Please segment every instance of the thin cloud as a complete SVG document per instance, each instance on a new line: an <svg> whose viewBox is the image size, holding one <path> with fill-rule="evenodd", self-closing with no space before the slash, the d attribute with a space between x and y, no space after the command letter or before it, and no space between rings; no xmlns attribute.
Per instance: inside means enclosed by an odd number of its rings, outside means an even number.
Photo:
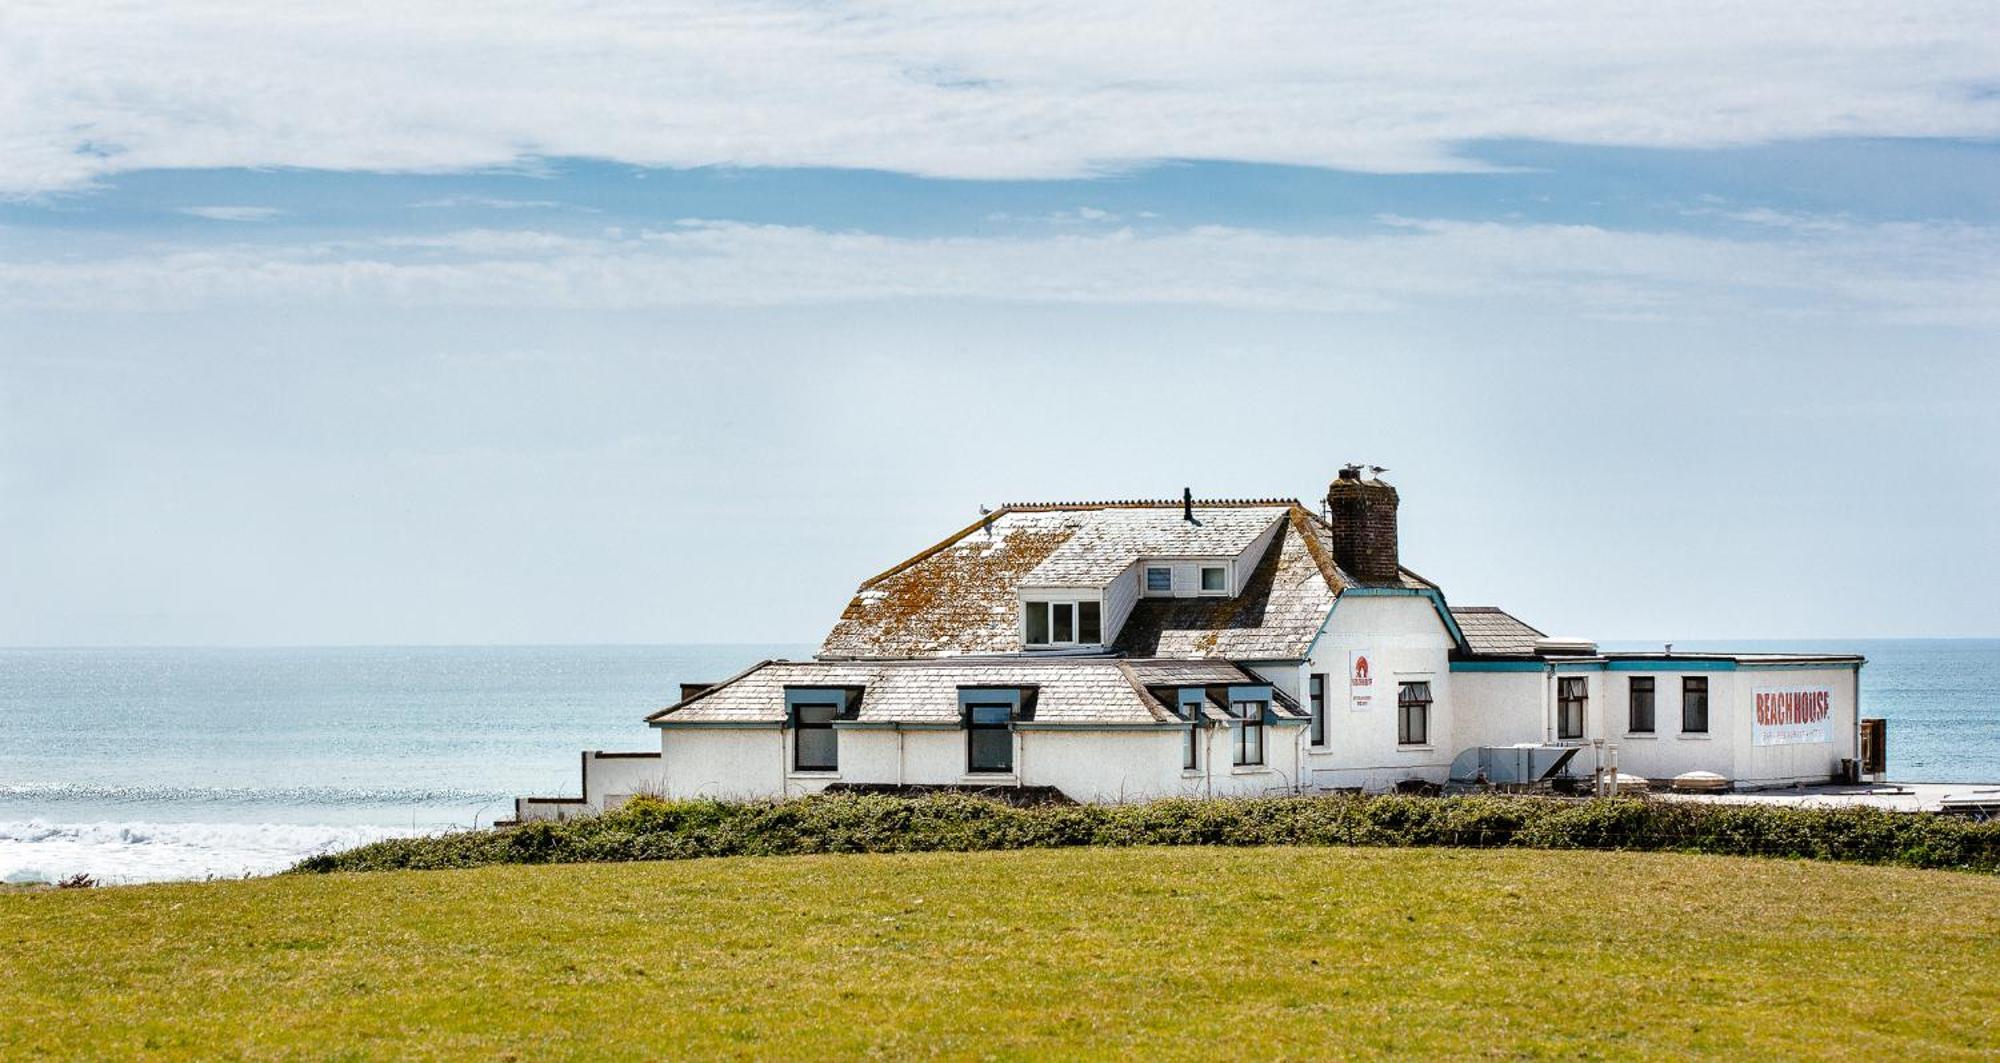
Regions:
<svg viewBox="0 0 2000 1063"><path fill-rule="evenodd" d="M179 208L179 213L210 220L230 222L259 222L269 220L284 213L276 208L238 205L212 205L208 206L193 206Z"/></svg>
<svg viewBox="0 0 2000 1063"><path fill-rule="evenodd" d="M1536 0L1459 0L1424 6L1328 2L1257 5L1129 0L1082 8L1036 0L970 0L943 8L901 0L743 5L704 0L638 5L581 0L555 8L514 2L455 8L364 0L345 5L250 7L234 0L132 6L104 0L16 0L0 55L8 80L0 121L0 193L27 195L77 188L112 173L145 168L264 167L432 171L532 164L537 157L582 156L658 166L836 166L980 179L1094 175L1165 159L1228 159L1400 173L1472 169L1457 146L1489 137L1659 147L1699 147L1830 136L1986 137L2000 134L2000 30L1988 0L1923 0L1886 4L1778 0L1752 5L1550 4Z"/></svg>
<svg viewBox="0 0 2000 1063"><path fill-rule="evenodd" d="M1374 231L1345 235L1301 235L1228 227L1057 232L1031 237L908 237L804 227L691 221L664 229L579 235L527 230L468 230L432 236L277 245L165 247L94 260L65 257L0 262L0 306L152 309L229 305L529 306L606 309L699 305L756 306L920 299L1059 304L1180 305L1365 314L1474 307L1619 319L1820 318L1979 326L2000 325L2000 233L1978 226L1898 223L1823 230L1772 229L1767 239L1610 230L1598 227L1395 218Z"/></svg>

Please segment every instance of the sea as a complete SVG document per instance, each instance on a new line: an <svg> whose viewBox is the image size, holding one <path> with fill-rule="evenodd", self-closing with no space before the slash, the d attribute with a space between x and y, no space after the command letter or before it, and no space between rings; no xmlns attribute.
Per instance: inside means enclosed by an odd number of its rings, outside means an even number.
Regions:
<svg viewBox="0 0 2000 1063"><path fill-rule="evenodd" d="M510 814L515 795L574 795L579 787L579 750L657 750L657 738L641 717L675 700L679 683L719 681L765 658L808 658L810 645L668 645L338 648L148 648L0 649L0 882L38 882L84 873L102 882L226 878L277 872L306 856L390 837L486 826ZM1900 781L2000 783L2000 640L1860 640L1856 641L1677 643L1676 648L1863 653L1862 714L1889 719L1890 778ZM1606 648L1656 648L1654 644L1606 644Z"/></svg>

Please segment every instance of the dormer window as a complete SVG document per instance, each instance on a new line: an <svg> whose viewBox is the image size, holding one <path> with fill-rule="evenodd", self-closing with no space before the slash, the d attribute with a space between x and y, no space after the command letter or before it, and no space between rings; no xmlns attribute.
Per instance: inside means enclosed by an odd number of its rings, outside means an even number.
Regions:
<svg viewBox="0 0 2000 1063"><path fill-rule="evenodd" d="M1094 600L1079 601L1029 601L1024 603L1024 643L1029 646L1095 645L1102 642L1101 603Z"/></svg>
<svg viewBox="0 0 2000 1063"><path fill-rule="evenodd" d="M1167 566L1148 566L1145 571L1145 580L1147 593L1171 593L1173 588L1172 569Z"/></svg>
<svg viewBox="0 0 2000 1063"><path fill-rule="evenodd" d="M1224 594L1227 590L1227 569L1222 566L1202 566L1200 576L1200 586L1202 594Z"/></svg>

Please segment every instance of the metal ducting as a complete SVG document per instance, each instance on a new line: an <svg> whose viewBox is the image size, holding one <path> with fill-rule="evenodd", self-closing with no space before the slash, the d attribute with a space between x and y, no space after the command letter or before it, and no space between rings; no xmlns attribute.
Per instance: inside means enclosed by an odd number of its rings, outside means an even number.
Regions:
<svg viewBox="0 0 2000 1063"><path fill-rule="evenodd" d="M1525 788L1544 784L1563 771L1579 751L1579 747L1529 743L1507 746L1483 746L1466 749L1455 758L1450 768L1449 781L1451 787L1469 789L1504 788Z"/></svg>

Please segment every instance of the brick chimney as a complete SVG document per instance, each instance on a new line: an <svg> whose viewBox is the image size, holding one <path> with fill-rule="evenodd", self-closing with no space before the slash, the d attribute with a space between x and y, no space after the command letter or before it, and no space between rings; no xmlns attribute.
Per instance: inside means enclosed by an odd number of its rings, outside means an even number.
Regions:
<svg viewBox="0 0 2000 1063"><path fill-rule="evenodd" d="M1331 482L1326 500L1331 527L1335 563L1346 573L1365 584L1392 584L1399 581L1397 514L1398 496L1392 485L1378 479L1363 480L1359 467L1347 467Z"/></svg>

